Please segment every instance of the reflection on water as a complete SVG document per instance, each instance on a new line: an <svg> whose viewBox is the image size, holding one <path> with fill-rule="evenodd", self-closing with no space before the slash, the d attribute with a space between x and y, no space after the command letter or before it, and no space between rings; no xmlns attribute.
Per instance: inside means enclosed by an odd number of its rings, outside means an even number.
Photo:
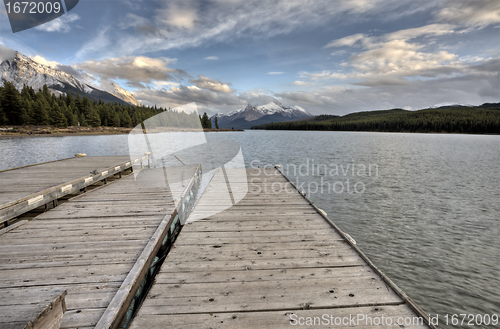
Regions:
<svg viewBox="0 0 500 329"><path fill-rule="evenodd" d="M498 314L500 305L500 282L498 278L500 263L498 238L500 229L500 188L497 181L500 176L500 136L324 132L247 131L228 133L207 133L207 139L231 139L241 144L247 165L281 164L292 180L301 183L311 199L343 230L351 235L371 260L427 312L434 314ZM0 139L1 169L69 157L81 152L89 155L128 155L127 135L115 136L99 136ZM348 179L351 187L356 183L362 183L365 188L363 193L344 190L339 194L327 187L336 184L338 193L341 182L345 187ZM376 165L378 171L368 175L358 171L363 166Z"/></svg>

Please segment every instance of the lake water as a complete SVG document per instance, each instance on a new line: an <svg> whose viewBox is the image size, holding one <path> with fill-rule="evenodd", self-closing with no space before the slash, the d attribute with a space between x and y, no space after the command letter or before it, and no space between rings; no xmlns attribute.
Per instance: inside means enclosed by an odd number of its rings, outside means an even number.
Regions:
<svg viewBox="0 0 500 329"><path fill-rule="evenodd" d="M285 173L306 192L311 199L345 232L350 234L373 262L428 313L439 314L442 321L444 314L500 314L500 183L500 136L435 134L257 131L225 133L207 133L208 139L231 139L241 144L247 167L281 164ZM111 155L124 155L128 154L127 135L110 136L86 136L19 138L0 139L0 169L70 157L77 153L85 153L90 156Z"/></svg>

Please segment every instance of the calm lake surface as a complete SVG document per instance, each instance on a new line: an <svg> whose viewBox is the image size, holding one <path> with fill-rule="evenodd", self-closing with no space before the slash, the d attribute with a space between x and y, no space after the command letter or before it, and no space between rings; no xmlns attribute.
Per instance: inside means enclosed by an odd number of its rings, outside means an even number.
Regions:
<svg viewBox="0 0 500 329"><path fill-rule="evenodd" d="M285 173L306 192L311 199L344 231L350 234L373 262L428 313L440 315L440 325L445 328L443 318L445 314L500 314L500 136L433 134L255 131L224 133L207 133L208 139L231 139L241 144L247 167L281 164ZM16 138L0 139L0 170L35 163L71 157L76 153L85 153L89 156L114 155L128 155L127 135L110 136L87 136Z"/></svg>

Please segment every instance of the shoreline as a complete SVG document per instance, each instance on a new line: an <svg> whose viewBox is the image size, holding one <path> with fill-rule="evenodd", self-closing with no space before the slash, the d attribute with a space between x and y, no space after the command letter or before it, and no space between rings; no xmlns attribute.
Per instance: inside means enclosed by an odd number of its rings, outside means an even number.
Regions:
<svg viewBox="0 0 500 329"><path fill-rule="evenodd" d="M15 138L51 137L83 136L110 135L119 135L128 134L131 129L127 128L120 128L106 127L107 129L84 127L74 127L62 128L42 127L30 128L22 127L16 127L12 129L0 130L0 139Z"/></svg>
<svg viewBox="0 0 500 329"><path fill-rule="evenodd" d="M130 133L133 128L117 127L88 127L72 126L65 128L58 128L50 126L2 126L0 129L0 139L15 138L47 137L57 137L80 136L116 135L126 135ZM203 129L204 132L240 132L245 130L229 129Z"/></svg>
<svg viewBox="0 0 500 329"><path fill-rule="evenodd" d="M310 130L288 129L248 129L254 131L283 131L290 132L294 131L299 132L338 132L361 133L379 133L402 134L428 134L445 135L449 135L453 134L458 135L488 135L495 136L500 135L500 133L470 133L462 132L464 133L458 132L444 132L446 131L438 132L431 131L427 132L397 131L375 131L365 130L361 131L351 130Z"/></svg>

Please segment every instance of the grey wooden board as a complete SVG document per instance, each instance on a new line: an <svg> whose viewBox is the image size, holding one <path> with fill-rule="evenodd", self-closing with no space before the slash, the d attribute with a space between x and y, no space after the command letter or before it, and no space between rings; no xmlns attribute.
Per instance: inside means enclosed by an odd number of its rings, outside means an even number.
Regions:
<svg viewBox="0 0 500 329"><path fill-rule="evenodd" d="M66 302L67 310L63 318L61 328L92 328L99 320L163 218L173 212L174 208L170 191L163 189L138 186L132 175L116 181L100 189L84 194L42 214L23 225L0 236L0 318L1 328L23 322L16 314L42 302L42 296L56 287L67 290Z"/></svg>
<svg viewBox="0 0 500 329"><path fill-rule="evenodd" d="M154 328L290 328L290 314L294 312L308 316L320 316L326 313L339 315L354 314L368 314L394 317L415 315L402 298L398 296L343 238L296 190L292 193L276 193L270 189L274 183L284 185L288 182L278 171L267 169L268 176L255 169L247 169L248 193L239 203L224 211L185 225L156 278L153 286L132 324L131 329ZM198 214L208 213L225 202L225 198L209 199L204 193L194 211ZM208 187L207 191L219 188L220 184ZM334 324L326 328L340 327ZM401 328L397 325L385 327Z"/></svg>
<svg viewBox="0 0 500 329"><path fill-rule="evenodd" d="M399 318L410 318L414 316L413 312L406 305L376 306L366 307L310 310L296 310L292 311L286 310L270 312L240 312L191 314L187 315L183 314L170 314L166 315L161 313L138 317L133 322L131 328L135 329L140 328L157 329L172 328L195 329L231 329L235 328L242 329L287 329L295 327L316 328L353 328L360 327L366 329L391 328L398 329L403 328L395 324ZM362 314L372 318L386 318L390 316L394 324L382 326L378 325L366 325L366 320L354 326L332 325L301 326L299 325L292 326L290 323L291 317L295 315L304 319L311 318L313 322L315 317L322 318L325 314L328 319L348 317L353 314ZM403 327L405 328L423 328L420 326L408 325Z"/></svg>
<svg viewBox="0 0 500 329"><path fill-rule="evenodd" d="M0 306L1 308L0 324L0 328L3 328L5 323L18 322L25 324L19 328L24 328L29 322L33 320L49 305L58 297L65 291L57 287L40 293L37 302L29 304L24 303L21 305L17 304L4 306L5 305Z"/></svg>

